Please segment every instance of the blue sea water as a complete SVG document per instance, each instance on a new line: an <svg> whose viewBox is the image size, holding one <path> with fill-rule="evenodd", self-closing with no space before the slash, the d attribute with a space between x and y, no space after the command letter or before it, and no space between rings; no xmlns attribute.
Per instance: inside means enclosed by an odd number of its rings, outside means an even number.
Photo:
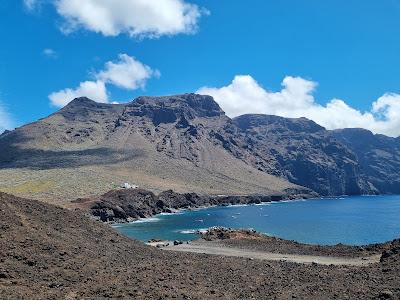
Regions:
<svg viewBox="0 0 400 300"><path fill-rule="evenodd" d="M251 228L268 235L310 244L331 245L341 243L351 245L361 245L388 241L400 237L400 196L356 196L352 197L341 197L270 203L259 205L216 207L192 211L183 211L177 214L165 215L159 215L153 218L131 223L113 226L121 233L132 238L144 241L154 238L165 240L192 240L198 237L193 231L214 226L221 226L233 228Z"/></svg>

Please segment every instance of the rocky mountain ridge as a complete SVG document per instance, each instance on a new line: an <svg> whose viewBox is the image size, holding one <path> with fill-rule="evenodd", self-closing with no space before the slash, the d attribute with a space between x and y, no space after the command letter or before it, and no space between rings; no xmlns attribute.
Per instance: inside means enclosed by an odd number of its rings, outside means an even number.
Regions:
<svg viewBox="0 0 400 300"><path fill-rule="evenodd" d="M134 172L136 181L148 178L148 182L138 182L148 188L155 188L160 191L172 188L181 192L220 193L259 193L272 194L297 185L309 188L323 195L400 193L400 139L390 138L359 129L349 129L330 131L305 118L293 119L262 115L245 115L230 120L211 96L192 94L162 97L140 97L128 104L100 104L86 98L78 98L59 111L46 118L4 134L0 138L0 169L33 169L46 170L106 166L111 175L116 177L123 173L125 179ZM108 174L96 170L100 175Z"/></svg>

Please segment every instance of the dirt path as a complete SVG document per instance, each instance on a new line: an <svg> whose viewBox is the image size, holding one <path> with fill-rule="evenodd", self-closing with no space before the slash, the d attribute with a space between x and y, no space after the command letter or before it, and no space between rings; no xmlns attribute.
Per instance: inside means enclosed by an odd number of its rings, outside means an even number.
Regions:
<svg viewBox="0 0 400 300"><path fill-rule="evenodd" d="M184 244L173 246L173 245L162 248L162 249L170 251L187 252L207 254L214 255L229 256L274 261L284 261L307 264L315 263L323 265L335 265L358 266L365 266L370 264L379 262L380 255L376 255L363 257L354 258L319 256L308 255L286 254L240 249L236 248L223 247L216 245L199 243L195 243Z"/></svg>

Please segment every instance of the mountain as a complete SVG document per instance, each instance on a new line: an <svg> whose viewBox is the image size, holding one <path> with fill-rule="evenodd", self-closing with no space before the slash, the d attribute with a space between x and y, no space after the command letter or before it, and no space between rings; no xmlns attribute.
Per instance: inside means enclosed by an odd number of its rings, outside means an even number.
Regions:
<svg viewBox="0 0 400 300"><path fill-rule="evenodd" d="M143 188L158 192L170 189L180 192L191 192L217 194L286 194L290 191L304 193L310 193L308 189L294 185L285 180L258 170L241 159L234 140L225 140L230 135L235 136L238 129L211 97L191 94L166 97L141 97L130 103L117 105L100 104L86 98L78 98L59 111L48 117L0 136L0 190L20 195L52 200L57 199L61 205L67 200L93 195L99 195L124 182L136 184Z"/></svg>
<svg viewBox="0 0 400 300"><path fill-rule="evenodd" d="M58 199L60 203L80 197L101 194L124 182L130 182L155 192L171 189L181 192L190 192L214 194L303 194L309 192L308 188L324 195L399 193L400 155L399 139L373 134L367 130L353 129L330 131L305 118L293 119L263 115L245 115L232 119L228 118L211 96L192 94L162 97L140 97L128 104L100 104L86 98L77 98L62 109L48 117L0 136L0 190L41 199Z"/></svg>

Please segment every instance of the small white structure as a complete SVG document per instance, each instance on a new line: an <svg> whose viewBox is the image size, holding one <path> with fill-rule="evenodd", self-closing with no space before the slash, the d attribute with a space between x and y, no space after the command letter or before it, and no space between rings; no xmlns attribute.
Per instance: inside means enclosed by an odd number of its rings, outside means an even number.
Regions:
<svg viewBox="0 0 400 300"><path fill-rule="evenodd" d="M122 185L121 183L121 188L126 189L138 189L138 186L137 185L133 185L129 183L123 183Z"/></svg>

